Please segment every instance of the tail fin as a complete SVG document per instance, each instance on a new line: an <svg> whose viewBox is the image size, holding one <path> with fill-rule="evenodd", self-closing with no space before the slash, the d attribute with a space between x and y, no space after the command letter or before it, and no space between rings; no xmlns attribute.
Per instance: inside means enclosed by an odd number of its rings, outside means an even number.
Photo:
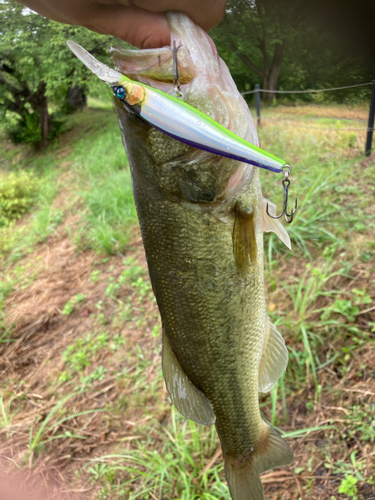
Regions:
<svg viewBox="0 0 375 500"><path fill-rule="evenodd" d="M251 459L245 464L240 464L238 460L224 455L225 465L225 471L232 499L235 500L264 500L263 488L260 479L259 474L274 467L290 464L293 459L292 451L286 441L280 437L278 433L270 426L268 426L268 438L266 443L261 445L260 449L255 449Z"/></svg>

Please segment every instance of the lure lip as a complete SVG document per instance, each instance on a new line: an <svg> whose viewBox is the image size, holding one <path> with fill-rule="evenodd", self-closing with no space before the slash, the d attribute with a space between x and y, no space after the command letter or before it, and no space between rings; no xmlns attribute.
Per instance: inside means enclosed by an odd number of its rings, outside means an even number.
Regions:
<svg viewBox="0 0 375 500"><path fill-rule="evenodd" d="M72 40L68 40L66 43L70 49L79 60L103 81L107 83L114 83L118 82L122 79L123 75L107 66L99 61L94 57L86 50L78 44Z"/></svg>

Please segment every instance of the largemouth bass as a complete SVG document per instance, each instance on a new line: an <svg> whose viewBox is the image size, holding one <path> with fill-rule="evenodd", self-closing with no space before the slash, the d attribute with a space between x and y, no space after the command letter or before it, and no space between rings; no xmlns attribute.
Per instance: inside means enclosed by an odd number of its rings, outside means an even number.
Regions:
<svg viewBox="0 0 375 500"><path fill-rule="evenodd" d="M161 315L163 331L162 367L166 385L172 401L180 412L188 418L206 425L215 424L221 442L226 475L233 500L260 500L264 498L259 474L271 468L291 463L293 456L288 444L261 418L258 392L268 392L281 376L287 364L287 349L282 338L267 316L263 264L263 231L273 231L290 247L289 237L280 222L266 216L266 202L262 195L258 169L248 164L197 149L168 135L147 123L140 112L123 103L122 95L115 95L114 99L124 143L131 169L134 196L152 285ZM171 45L184 46L179 51L180 79L185 102L220 124L243 140L259 146L257 132L247 105L240 95L224 62L218 57L215 46L206 33L181 13L169 13L167 17L172 33ZM173 81L173 62L170 48L139 51L112 50L117 71L93 65L83 53L80 58L105 81L121 86L121 74L156 89L169 92ZM142 106L142 96L135 94L134 106ZM275 206L269 202L270 212L275 213ZM170 116L172 129L175 116Z"/></svg>

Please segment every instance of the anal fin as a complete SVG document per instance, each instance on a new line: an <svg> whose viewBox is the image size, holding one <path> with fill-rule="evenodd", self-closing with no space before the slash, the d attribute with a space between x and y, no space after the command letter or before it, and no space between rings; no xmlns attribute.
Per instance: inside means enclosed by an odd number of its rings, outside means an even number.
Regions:
<svg viewBox="0 0 375 500"><path fill-rule="evenodd" d="M162 367L167 389L173 403L181 414L187 418L201 424L207 425L211 425L215 423L216 418L211 404L204 394L195 387L183 370L174 353L171 347L165 332L163 332Z"/></svg>
<svg viewBox="0 0 375 500"><path fill-rule="evenodd" d="M257 247L255 229L255 216L254 209L246 210L242 208L238 203L234 210L235 216L232 239L233 239L233 251L237 267L242 277L246 277L248 275L250 267L250 263L255 263L257 255Z"/></svg>
<svg viewBox="0 0 375 500"><path fill-rule="evenodd" d="M290 464L293 460L293 453L287 442L281 437L277 431L267 424L268 436L267 442L263 449L254 455L254 464L258 472L261 473L273 468Z"/></svg>
<svg viewBox="0 0 375 500"><path fill-rule="evenodd" d="M267 203L268 205L268 211L272 216L276 216L276 205L264 198L263 199L262 217L263 229L264 232L274 232L287 247L291 250L291 244L289 235L287 231L279 219L273 219L266 214Z"/></svg>
<svg viewBox="0 0 375 500"><path fill-rule="evenodd" d="M284 340L268 317L267 318L266 331L262 356L260 361L259 372L259 392L269 392L281 376L287 365L288 361L288 352Z"/></svg>

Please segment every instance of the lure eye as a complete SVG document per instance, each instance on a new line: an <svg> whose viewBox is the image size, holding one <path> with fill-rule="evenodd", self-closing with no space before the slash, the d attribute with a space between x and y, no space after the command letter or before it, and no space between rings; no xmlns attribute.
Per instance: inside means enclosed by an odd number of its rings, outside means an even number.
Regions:
<svg viewBox="0 0 375 500"><path fill-rule="evenodd" d="M123 99L125 97L126 93L125 89L121 86L119 86L116 90L116 94L119 99Z"/></svg>

